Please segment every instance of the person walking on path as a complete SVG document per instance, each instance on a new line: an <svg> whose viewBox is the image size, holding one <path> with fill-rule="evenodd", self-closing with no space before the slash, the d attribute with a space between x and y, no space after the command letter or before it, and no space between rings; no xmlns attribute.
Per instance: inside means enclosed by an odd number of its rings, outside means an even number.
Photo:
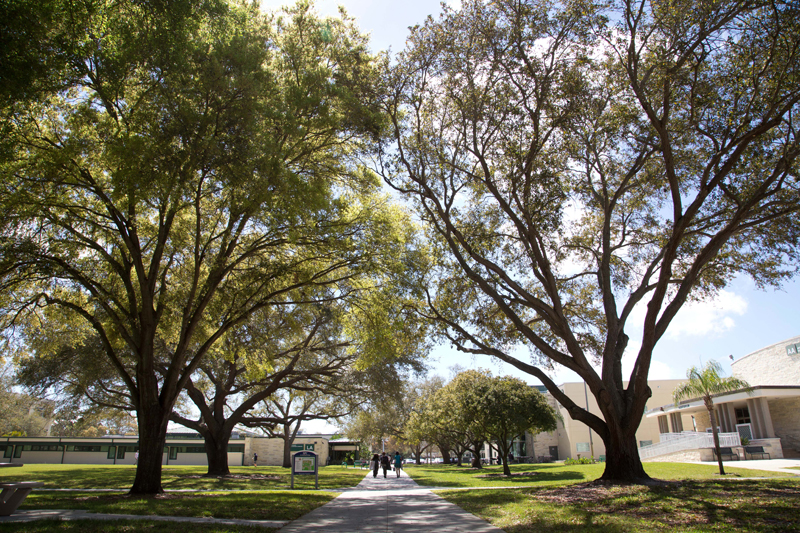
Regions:
<svg viewBox="0 0 800 533"><path fill-rule="evenodd" d="M375 453L372 458L370 462L370 470L372 470L373 474L373 478L376 478L377 476L380 464L380 459L379 454Z"/></svg>
<svg viewBox="0 0 800 533"><path fill-rule="evenodd" d="M399 451L396 451L395 455L394 456L394 465L397 477L399 478L401 476L402 464L402 460L403 460L402 456Z"/></svg>
<svg viewBox="0 0 800 533"><path fill-rule="evenodd" d="M355 489L346 491L327 504L317 508L306 515L284 526L278 533L465 533L504 533L499 528L432 493L429 488L420 486L402 470L400 478L389 480L373 479L368 472Z"/></svg>
<svg viewBox="0 0 800 533"><path fill-rule="evenodd" d="M381 467L383 471L384 477L385 479L387 476L387 472L390 467L390 460L388 455L384 452L383 452L380 458L380 461Z"/></svg>

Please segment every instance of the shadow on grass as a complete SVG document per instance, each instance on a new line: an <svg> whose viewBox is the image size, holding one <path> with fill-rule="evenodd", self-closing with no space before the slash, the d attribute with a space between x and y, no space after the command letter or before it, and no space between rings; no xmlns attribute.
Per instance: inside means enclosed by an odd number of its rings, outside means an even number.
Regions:
<svg viewBox="0 0 800 533"><path fill-rule="evenodd" d="M278 531L277 529L254 526L246 526L190 523L160 522L141 520L119 520L115 521L83 520L60 521L48 520L41 520L25 523L3 523L3 533L49 533L53 532L66 533L129 533L133 531L151 533L272 533Z"/></svg>
<svg viewBox="0 0 800 533"><path fill-rule="evenodd" d="M423 486L449 487L456 488L551 484L562 484L572 482L587 481L593 479L592 475L581 469L566 469L562 466L526 464L524 465L514 465L512 472L517 474L511 476L497 475L502 473L502 467L486 467L478 469L445 465L441 466L427 466L418 470L407 471L414 481Z"/></svg>
<svg viewBox="0 0 800 533"><path fill-rule="evenodd" d="M578 485L559 487L542 487L496 491L444 491L440 496L504 529L507 533L570 532L595 531L613 533L624 531L701 531L777 533L787 531L800 531L800 517L796 511L800 506L800 482L793 480L698 480L655 486L610 486Z"/></svg>
<svg viewBox="0 0 800 533"><path fill-rule="evenodd" d="M134 496L115 494L79 493L33 493L23 504L22 509L79 509L94 513L224 518L228 519L243 518L257 520L294 520L311 510L327 503L337 496L337 493L311 491L261 492L249 492L243 491L230 493L174 493L155 496Z"/></svg>
<svg viewBox="0 0 800 533"><path fill-rule="evenodd" d="M255 468L249 467L231 467L231 475L226 477L206 476L207 466L163 466L162 471L162 486L165 490L182 489L205 491L210 490L284 490L290 487L290 469L272 466ZM44 481L46 489L116 489L126 491L132 486L136 471L135 466L65 465L41 465L29 465L0 472L0 480L9 479L16 481ZM332 467L322 467L320 471L320 489L336 489L356 486L363 478L364 472L354 472L350 470L339 470Z"/></svg>

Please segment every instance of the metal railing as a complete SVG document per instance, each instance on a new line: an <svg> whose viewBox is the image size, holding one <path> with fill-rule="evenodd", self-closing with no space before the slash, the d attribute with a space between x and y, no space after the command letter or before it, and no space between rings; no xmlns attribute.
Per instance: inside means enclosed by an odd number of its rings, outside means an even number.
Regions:
<svg viewBox="0 0 800 533"><path fill-rule="evenodd" d="M714 447L713 437L712 433L690 432L684 432L680 433L666 433L660 435L661 442L639 448L639 454L641 459L646 459L658 456L687 450L703 448L710 448ZM732 447L741 445L739 433L719 433L719 442L721 447Z"/></svg>

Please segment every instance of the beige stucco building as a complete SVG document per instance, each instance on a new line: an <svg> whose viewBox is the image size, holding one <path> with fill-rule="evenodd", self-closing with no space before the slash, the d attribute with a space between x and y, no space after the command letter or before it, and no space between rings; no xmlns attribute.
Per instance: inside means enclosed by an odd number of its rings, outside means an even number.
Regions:
<svg viewBox="0 0 800 533"><path fill-rule="evenodd" d="M557 430L551 433L543 433L532 437L537 459L541 456L549 456L553 459L588 457L603 458L606 453L605 445L598 435L581 422L571 419L567 411L556 402L554 397L548 393L545 397L561 416ZM589 412L602 418L602 414L593 395L587 390L583 382L565 383L558 387L577 404L584 408L588 407ZM647 405L661 405L671 401L673 388L686 380L651 380L649 384L652 390L652 396ZM660 432L659 421L644 418L635 435L640 446L658 442ZM683 431L683 417L677 416L668 421L676 431Z"/></svg>
<svg viewBox="0 0 800 533"><path fill-rule="evenodd" d="M733 361L731 365L733 375L748 382L752 387L751 392L739 391L714 396L714 411L720 433L737 434L748 439L751 445L762 446L771 458L800 457L800 336L796 336L753 352ZM671 431L663 431L667 419L681 418L685 427L688 419L698 432L710 431L711 427L708 412L702 400L698 398L684 401L677 405L667 402L646 414L646 418L658 420L664 434ZM711 460L711 450L696 451L694 459Z"/></svg>

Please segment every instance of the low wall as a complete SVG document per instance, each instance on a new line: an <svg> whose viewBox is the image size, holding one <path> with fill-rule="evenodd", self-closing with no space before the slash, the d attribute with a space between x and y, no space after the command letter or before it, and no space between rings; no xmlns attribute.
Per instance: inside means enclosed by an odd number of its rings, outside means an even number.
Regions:
<svg viewBox="0 0 800 533"><path fill-rule="evenodd" d="M643 460L643 462L712 462L717 461L712 448L700 448L687 450L661 455ZM769 454L771 459L780 459L784 458L779 437L768 439L755 439L750 442L749 446L762 446L765 452ZM744 453L744 447L733 447L733 451L737 453L741 460L745 460ZM726 463L730 461L725 460Z"/></svg>
<svg viewBox="0 0 800 533"><path fill-rule="evenodd" d="M657 456L643 460L643 462L697 462L712 459L704 459L704 454L702 453L706 449L693 449L691 450L685 450Z"/></svg>
<svg viewBox="0 0 800 533"><path fill-rule="evenodd" d="M766 453L770 454L771 459L781 459L785 457L783 452L780 438L769 438L767 439L755 439L750 442L749 446L762 446Z"/></svg>

